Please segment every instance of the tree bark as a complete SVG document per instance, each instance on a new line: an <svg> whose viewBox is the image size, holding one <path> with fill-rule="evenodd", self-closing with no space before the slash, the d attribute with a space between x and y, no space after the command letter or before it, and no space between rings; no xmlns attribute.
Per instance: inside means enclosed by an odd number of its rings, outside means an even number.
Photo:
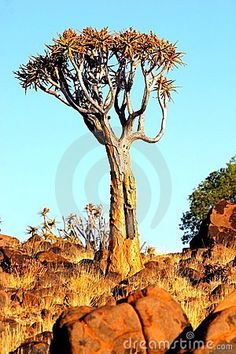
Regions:
<svg viewBox="0 0 236 354"><path fill-rule="evenodd" d="M129 146L121 145L123 146L109 144L111 145L106 145L106 149L109 161L111 178L110 193L111 198L110 205L110 239L108 265L107 270L120 273L124 277L135 273L142 269L142 264L140 252L140 247L138 230L136 216L136 187L135 180L131 168L131 163L129 150Z"/></svg>

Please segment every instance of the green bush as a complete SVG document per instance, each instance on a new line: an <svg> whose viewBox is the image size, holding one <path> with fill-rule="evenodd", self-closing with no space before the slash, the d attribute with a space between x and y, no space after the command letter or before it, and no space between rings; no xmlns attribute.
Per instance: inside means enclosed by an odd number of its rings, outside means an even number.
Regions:
<svg viewBox="0 0 236 354"><path fill-rule="evenodd" d="M211 173L209 175L205 180L201 182L188 198L190 205L189 210L184 213L181 219L180 228L184 233L182 237L183 243L188 243L194 236L198 234L200 226L202 222L206 217L211 207L213 206L222 199L233 202L236 202L236 156L234 156L225 167Z"/></svg>

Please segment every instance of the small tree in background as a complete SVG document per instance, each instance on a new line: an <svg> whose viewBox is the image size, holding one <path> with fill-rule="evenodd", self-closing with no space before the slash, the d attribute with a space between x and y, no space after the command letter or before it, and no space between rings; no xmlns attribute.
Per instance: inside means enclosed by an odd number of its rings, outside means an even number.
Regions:
<svg viewBox="0 0 236 354"><path fill-rule="evenodd" d="M26 65L22 65L16 75L25 91L30 88L39 89L55 97L66 105L76 110L81 116L86 126L100 143L104 145L110 166L111 182L110 229L110 243L109 270L118 272L125 276L137 272L142 266L140 252L138 231L136 217L136 189L135 182L131 167L130 152L131 144L136 140L140 140L150 143L158 142L164 134L166 124L168 103L171 97L171 92L175 89L173 81L168 79L165 75L173 68L182 64L182 53L177 51L176 45L152 33L144 34L131 29L118 33L110 33L108 29L97 30L92 28L85 28L80 34L71 29L67 30L55 40L53 44L48 46L45 54L32 57ZM156 93L156 100L160 109L160 128L154 137L147 136L145 132L145 114L152 92ZM143 83L143 91L141 103L138 109L134 109L133 102L134 83L136 77L141 75ZM111 116L116 116L121 128L121 135L117 135L112 128Z"/></svg>
<svg viewBox="0 0 236 354"><path fill-rule="evenodd" d="M184 213L181 220L180 229L184 231L184 234L182 238L183 243L188 243L192 238L198 234L202 221L206 218L209 211L211 207L212 207L221 200L224 199L230 202L236 202L236 155L227 164L225 168L222 168L209 174L209 176L202 182L198 186L188 198L190 203L190 207L188 211Z"/></svg>
<svg viewBox="0 0 236 354"><path fill-rule="evenodd" d="M57 237L56 234L56 220L54 217L53 219L48 216L50 209L46 207L44 207L40 213L39 213L43 220L42 224L39 226L33 226L29 225L27 228L26 233L32 236L38 235L39 236L48 241L55 241Z"/></svg>
<svg viewBox="0 0 236 354"><path fill-rule="evenodd" d="M107 223L103 214L102 206L96 206L90 203L85 206L86 217L83 217L75 214L71 214L65 218L63 216L64 228L59 230L60 236L69 241L78 243L87 248L91 249L95 252L106 249L108 249L109 239L109 229Z"/></svg>
<svg viewBox="0 0 236 354"><path fill-rule="evenodd" d="M67 217L63 217L63 228L57 228L56 225L59 222L49 216L50 209L46 207L39 213L43 220L42 224L39 226L28 226L26 232L28 234L32 236L41 236L45 241L54 242L61 238L70 242L76 243L86 248L94 251L94 253L100 250L108 249L108 243L109 237L108 226L103 214L102 206L96 206L90 203L85 206L86 217L74 214L71 214Z"/></svg>

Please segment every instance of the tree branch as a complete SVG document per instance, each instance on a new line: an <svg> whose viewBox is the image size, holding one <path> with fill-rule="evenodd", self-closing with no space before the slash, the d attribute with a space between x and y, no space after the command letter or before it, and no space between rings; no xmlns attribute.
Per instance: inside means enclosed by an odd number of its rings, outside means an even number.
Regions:
<svg viewBox="0 0 236 354"><path fill-rule="evenodd" d="M145 142L151 143L155 143L159 141L162 137L164 135L165 127L166 129L167 113L167 107L166 98L164 97L162 102L161 95L161 87L157 90L158 101L161 108L162 116L160 129L156 136L153 138L147 137L144 131L144 126L142 126L140 131L136 131L138 132L132 134L131 139L132 142L136 140L141 140Z"/></svg>
<svg viewBox="0 0 236 354"><path fill-rule="evenodd" d="M106 68L106 77L108 82L109 88L109 92L105 100L104 106L104 110L107 114L114 104L115 98L115 91L116 91L113 87L112 81L108 71L108 68Z"/></svg>
<svg viewBox="0 0 236 354"><path fill-rule="evenodd" d="M164 69L164 66L162 69L158 74L154 76L154 74L149 70L147 71L144 66L144 63L141 63L142 73L143 73L145 85L144 90L141 106L141 108L135 112L134 112L130 115L129 119L128 124L132 125L131 121L130 123L129 120L134 121L135 117L139 117L138 126L137 131L141 131L143 130L144 122L145 115L144 114L147 108L150 96L150 95L156 84ZM150 76L151 73L152 79Z"/></svg>
<svg viewBox="0 0 236 354"><path fill-rule="evenodd" d="M76 71L80 85L82 89L84 92L85 96L89 102L90 102L93 107L97 109L99 113L103 114L105 113L104 111L95 100L93 100L86 87L82 76L83 64L83 60L81 63L79 68L77 64L76 64L73 57L71 56L70 55L70 60Z"/></svg>
<svg viewBox="0 0 236 354"><path fill-rule="evenodd" d="M55 96L55 97L68 106L70 106L70 105L67 101L67 100L62 97L59 92L58 92L54 90L52 90L46 87L41 84L39 84L38 87L43 91L50 94L51 95Z"/></svg>
<svg viewBox="0 0 236 354"><path fill-rule="evenodd" d="M115 96L114 107L117 114L119 118L120 122L122 126L123 127L124 127L127 121L125 115L126 102L125 101L125 94L123 97L123 101L121 105L121 107L119 107L118 96L119 98L119 93L121 92L120 88L117 87Z"/></svg>
<svg viewBox="0 0 236 354"><path fill-rule="evenodd" d="M134 82L135 73L138 65L140 61L138 60L135 61L137 62L131 61L130 65L130 67L131 65L128 79L127 89L130 93L131 90Z"/></svg>
<svg viewBox="0 0 236 354"><path fill-rule="evenodd" d="M106 140L105 137L101 124L98 118L95 116L91 114L86 114L88 115L83 115L83 118L85 123L88 128L93 134L100 144L105 145Z"/></svg>
<svg viewBox="0 0 236 354"><path fill-rule="evenodd" d="M130 92L125 90L125 94L126 100L127 110L130 118L131 116L133 119L133 111L131 99Z"/></svg>
<svg viewBox="0 0 236 354"><path fill-rule="evenodd" d="M107 115L103 115L103 116L100 121L101 127L103 131L105 139L105 144L112 144L117 143L118 139L113 130L109 122Z"/></svg>
<svg viewBox="0 0 236 354"><path fill-rule="evenodd" d="M142 100L141 107L139 110L132 113L129 118L128 123L129 125L129 121L134 121L135 118L139 116L142 116L142 117L142 121L144 119L143 114L145 111L147 107L149 100L151 91L150 87L151 87L149 74L147 74L143 63L141 63L142 71L144 78L145 84L143 96Z"/></svg>
<svg viewBox="0 0 236 354"><path fill-rule="evenodd" d="M47 72L43 71L44 74L46 75L47 79L51 84L59 89L60 89L60 84L52 79L52 78Z"/></svg>
<svg viewBox="0 0 236 354"><path fill-rule="evenodd" d="M133 117L133 111L131 97L131 91L134 81L135 74L139 61L137 59L135 63L132 59L130 65L130 66L130 69L128 78L127 83L125 81L125 89L126 103L129 116L130 117ZM130 118L132 119L134 118Z"/></svg>
<svg viewBox="0 0 236 354"><path fill-rule="evenodd" d="M68 84L61 70L58 70L58 68L55 68L56 73L58 77L58 81L60 82L60 89L63 94L71 107L72 107L76 110L82 114L84 114L95 113L87 109L81 107L77 105L69 89Z"/></svg>

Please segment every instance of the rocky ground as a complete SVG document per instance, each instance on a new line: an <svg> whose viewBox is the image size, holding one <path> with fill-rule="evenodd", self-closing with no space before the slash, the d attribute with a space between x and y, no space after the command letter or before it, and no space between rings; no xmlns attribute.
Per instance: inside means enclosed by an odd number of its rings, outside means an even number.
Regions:
<svg viewBox="0 0 236 354"><path fill-rule="evenodd" d="M96 261L92 261L95 255L78 244L65 241L59 238L49 242L36 235L22 243L10 236L0 235L0 354L48 354L50 349L52 354L82 353L213 353L207 346L207 342L216 345L223 342L232 345L236 340L236 249L235 245L236 235L235 214L236 206L225 203L213 209L209 215L205 231L191 244L191 248L186 249L181 253L159 255L154 252L143 254L144 268L138 273L125 279L114 273L104 276ZM175 348L167 349L163 343L163 348L146 348L145 343L152 343L154 347L157 341L176 344ZM221 352L236 353L236 348L227 348L225 343L224 349L221 345ZM193 348L193 340L202 341L202 349ZM189 348L184 351L180 341L187 339Z"/></svg>

